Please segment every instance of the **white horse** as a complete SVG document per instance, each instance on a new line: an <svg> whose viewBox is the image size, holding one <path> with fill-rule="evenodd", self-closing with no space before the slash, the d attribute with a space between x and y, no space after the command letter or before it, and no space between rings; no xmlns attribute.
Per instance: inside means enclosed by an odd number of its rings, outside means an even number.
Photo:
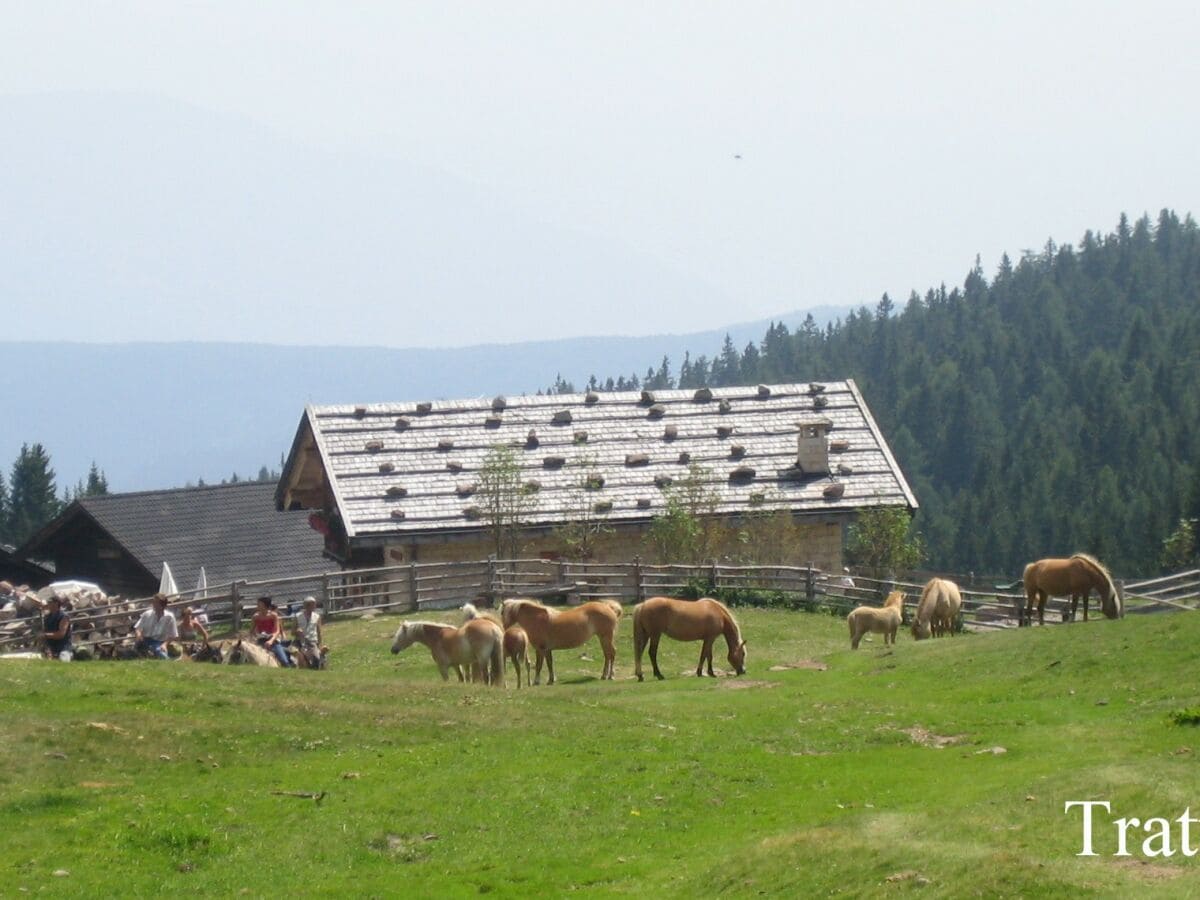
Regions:
<svg viewBox="0 0 1200 900"><path fill-rule="evenodd" d="M852 649L857 649L861 639L867 632L884 634L884 644L895 644L896 634L902 621L903 603L903 594L899 591L893 591L888 596L882 608L864 606L858 607L849 614L848 621Z"/></svg>
<svg viewBox="0 0 1200 900"><path fill-rule="evenodd" d="M918 640L952 634L961 608L961 596L958 586L952 581L934 577L924 586L912 627L913 638Z"/></svg>
<svg viewBox="0 0 1200 900"><path fill-rule="evenodd" d="M500 626L492 618L471 618L460 627L433 622L406 622L399 627L394 637L391 650L394 655L415 643L422 643L429 649L444 681L449 681L449 669L454 669L460 681L464 680L462 666L476 667L485 682L500 687L504 686L503 634Z"/></svg>

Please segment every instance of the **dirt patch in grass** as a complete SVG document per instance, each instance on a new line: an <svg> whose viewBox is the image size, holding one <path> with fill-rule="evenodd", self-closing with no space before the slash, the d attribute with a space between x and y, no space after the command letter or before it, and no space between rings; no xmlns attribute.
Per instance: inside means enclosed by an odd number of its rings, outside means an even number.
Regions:
<svg viewBox="0 0 1200 900"><path fill-rule="evenodd" d="M936 749L940 749L960 743L966 739L966 735L952 735L948 736L938 735L921 726L913 726L907 729L900 729L901 733L906 734L915 743Z"/></svg>
<svg viewBox="0 0 1200 900"><path fill-rule="evenodd" d="M1111 863L1113 867L1124 871L1146 881L1157 881L1174 879L1182 875L1185 870L1179 867L1153 863L1147 860L1139 859L1123 859Z"/></svg>
<svg viewBox="0 0 1200 900"><path fill-rule="evenodd" d="M827 671L829 667L828 664L818 660L810 659L804 659L795 662L778 664L770 667L768 671L775 672L793 670Z"/></svg>
<svg viewBox="0 0 1200 900"><path fill-rule="evenodd" d="M719 682L720 687L728 689L772 688L779 686L779 682L774 682L762 680L756 680L740 678L729 678Z"/></svg>

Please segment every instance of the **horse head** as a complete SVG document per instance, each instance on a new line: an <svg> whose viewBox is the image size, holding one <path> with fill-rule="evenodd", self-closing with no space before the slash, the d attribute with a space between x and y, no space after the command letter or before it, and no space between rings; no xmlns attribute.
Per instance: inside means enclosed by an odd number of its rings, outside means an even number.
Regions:
<svg viewBox="0 0 1200 900"><path fill-rule="evenodd" d="M735 672L739 676L745 674L745 665L747 654L746 641L742 640L734 647L729 650L728 655L728 662L733 668Z"/></svg>
<svg viewBox="0 0 1200 900"><path fill-rule="evenodd" d="M407 623L400 625L395 634L391 650L394 655L405 649L415 641L415 629Z"/></svg>
<svg viewBox="0 0 1200 900"><path fill-rule="evenodd" d="M921 640L930 638L931 634L930 622L918 619L913 622L911 630L914 639Z"/></svg>

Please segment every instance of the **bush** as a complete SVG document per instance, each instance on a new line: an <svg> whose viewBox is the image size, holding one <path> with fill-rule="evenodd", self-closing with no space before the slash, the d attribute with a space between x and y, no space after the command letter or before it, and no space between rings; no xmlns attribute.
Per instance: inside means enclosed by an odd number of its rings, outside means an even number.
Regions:
<svg viewBox="0 0 1200 900"><path fill-rule="evenodd" d="M1177 725L1200 725L1200 707L1191 707L1175 710L1170 714L1170 718L1173 723Z"/></svg>

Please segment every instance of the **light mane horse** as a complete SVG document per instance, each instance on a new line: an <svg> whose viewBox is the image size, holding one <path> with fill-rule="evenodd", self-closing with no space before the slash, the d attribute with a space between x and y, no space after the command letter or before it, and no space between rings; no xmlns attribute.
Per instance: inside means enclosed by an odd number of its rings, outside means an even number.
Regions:
<svg viewBox="0 0 1200 900"><path fill-rule="evenodd" d="M529 642L536 650L536 669L533 684L540 684L542 664L546 662L549 674L548 683L555 684L552 650L567 649L580 646L594 636L599 639L604 657L601 678L612 680L615 661L615 637L622 610L619 604L612 600L590 601L569 609L557 610L530 599L514 598L504 600L501 606L503 623L506 628L519 625L525 630Z"/></svg>
<svg viewBox="0 0 1200 900"><path fill-rule="evenodd" d="M896 634L902 621L903 603L903 594L899 591L892 591L886 599L883 608L861 606L854 609L847 617L852 649L857 649L862 637L868 632L884 635L884 644L895 644Z"/></svg>
<svg viewBox="0 0 1200 900"><path fill-rule="evenodd" d="M639 681L643 680L641 660L643 651L648 646L654 676L661 681L664 677L658 666L657 653L661 635L680 641L704 641L695 675L701 676L706 662L708 676L715 677L712 662L713 645L717 637L724 636L727 646L727 658L737 675L745 674L746 643L741 637L739 626L728 608L712 598L701 598L695 601L661 597L653 597L636 606L633 613L635 673Z"/></svg>
<svg viewBox="0 0 1200 900"><path fill-rule="evenodd" d="M912 635L917 640L953 634L955 624L961 608L961 596L958 586L952 581L935 577L929 580L923 589L912 628Z"/></svg>
<svg viewBox="0 0 1200 900"><path fill-rule="evenodd" d="M248 641L240 638L226 650L223 663L233 665L252 665L264 667L280 667L278 660L271 652L253 641Z"/></svg>
<svg viewBox="0 0 1200 900"><path fill-rule="evenodd" d="M485 682L500 687L504 687L503 636L500 626L493 620L483 617L470 619L460 627L432 622L406 622L400 626L394 636L391 652L395 655L415 643L422 643L429 649L443 680L449 681L449 669L454 668L460 681L464 680L461 666L476 667Z"/></svg>
<svg viewBox="0 0 1200 900"><path fill-rule="evenodd" d="M1088 620L1088 603L1091 591L1096 590L1101 600L1103 613L1109 620L1123 617L1123 604L1119 593L1107 569L1094 557L1080 552L1068 558L1047 558L1026 565L1023 580L1026 597L1026 619L1031 622L1034 606L1037 605L1039 624L1044 624L1044 609L1049 596L1071 597L1071 619L1075 617L1081 597L1084 603L1084 621Z"/></svg>

